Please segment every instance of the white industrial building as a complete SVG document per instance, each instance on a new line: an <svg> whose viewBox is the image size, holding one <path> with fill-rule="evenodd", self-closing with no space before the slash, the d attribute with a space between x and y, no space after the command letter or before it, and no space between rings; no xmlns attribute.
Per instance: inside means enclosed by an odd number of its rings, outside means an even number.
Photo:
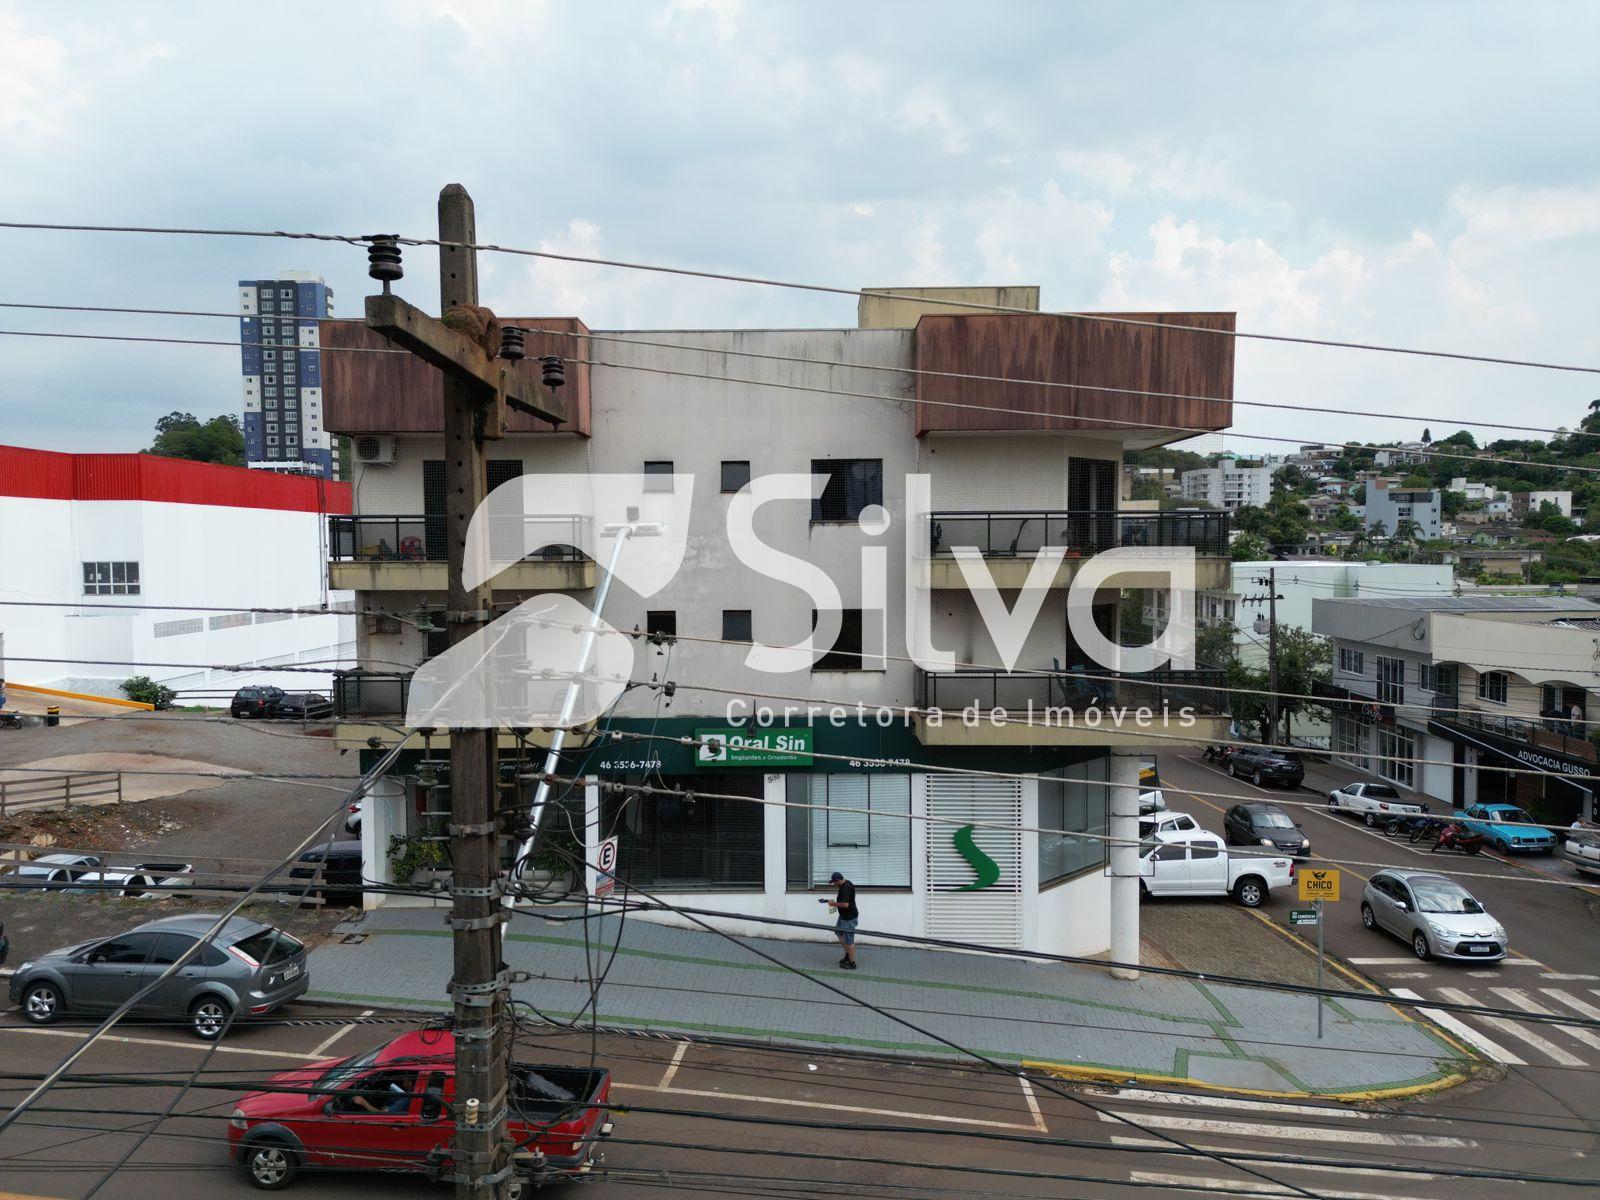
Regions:
<svg viewBox="0 0 1600 1200"><path fill-rule="evenodd" d="M351 661L355 647L349 593L330 593L325 576L327 516L349 510L350 488L331 481L136 454L70 454L0 445L0 673L14 683L120 699L120 682L141 673L179 692L188 703L224 703L231 691L248 682L327 692L333 670ZM307 608L308 616L256 612L254 608ZM320 673L285 672L286 666L317 666ZM238 665L237 672L199 664Z"/></svg>

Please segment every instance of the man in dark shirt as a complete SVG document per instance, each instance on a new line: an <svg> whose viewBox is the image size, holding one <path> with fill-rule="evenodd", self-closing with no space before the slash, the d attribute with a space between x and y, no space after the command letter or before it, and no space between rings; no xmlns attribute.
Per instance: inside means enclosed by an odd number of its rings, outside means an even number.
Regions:
<svg viewBox="0 0 1600 1200"><path fill-rule="evenodd" d="M857 970L855 939L855 933L859 918L859 911L857 907L855 885L844 877L842 873L836 871L831 874L831 881L837 888L836 899L827 902L829 908L837 913L836 934L844 954L839 965L846 970Z"/></svg>

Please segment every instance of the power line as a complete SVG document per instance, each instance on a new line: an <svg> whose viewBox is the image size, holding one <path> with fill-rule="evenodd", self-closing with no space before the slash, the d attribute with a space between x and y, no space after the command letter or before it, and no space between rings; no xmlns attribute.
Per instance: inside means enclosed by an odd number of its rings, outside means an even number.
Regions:
<svg viewBox="0 0 1600 1200"><path fill-rule="evenodd" d="M1575 434L1569 429L1461 419L1457 416L1435 416L1293 404L1133 388L885 365L689 345L634 336L529 327L525 332L594 342L613 343L722 357L803 364L834 369L856 370L984 383L1010 384L1074 391L1216 403L1284 410L1456 425L1566 436ZM0 309L212 318L234 320L251 319L245 314L198 310L143 308L137 307L0 302Z"/></svg>
<svg viewBox="0 0 1600 1200"><path fill-rule="evenodd" d="M1155 320L1084 313L1042 313L1032 309L932 297L917 297L917 302L962 310L1033 316L1050 316L1071 320L1266 341L1593 374L1600 374L1600 368L1549 362L1385 345L1184 325ZM482 243L392 235L396 244L488 252L566 262L867 299L895 299L887 292L570 254ZM62 232L95 232L306 240L336 242L361 247L380 235L328 234L292 231L77 224L3 221L0 228Z"/></svg>

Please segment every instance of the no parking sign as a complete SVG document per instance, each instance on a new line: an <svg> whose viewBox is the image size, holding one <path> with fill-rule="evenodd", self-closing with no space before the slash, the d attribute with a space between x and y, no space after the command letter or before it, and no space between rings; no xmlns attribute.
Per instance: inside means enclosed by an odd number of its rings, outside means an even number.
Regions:
<svg viewBox="0 0 1600 1200"><path fill-rule="evenodd" d="M599 846L596 861L596 878L594 894L597 898L607 898L613 894L615 885L615 873L619 850L619 837L613 836L602 841Z"/></svg>

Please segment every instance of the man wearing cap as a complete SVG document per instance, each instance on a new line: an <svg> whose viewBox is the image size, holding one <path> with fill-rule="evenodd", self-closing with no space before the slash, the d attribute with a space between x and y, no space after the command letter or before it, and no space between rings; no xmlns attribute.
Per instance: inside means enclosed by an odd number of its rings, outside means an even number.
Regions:
<svg viewBox="0 0 1600 1200"><path fill-rule="evenodd" d="M855 939L855 933L859 918L859 911L856 904L855 885L841 873L836 871L831 874L831 882L838 887L836 898L825 903L837 914L836 934L844 954L839 963L840 967L849 970L857 970Z"/></svg>

